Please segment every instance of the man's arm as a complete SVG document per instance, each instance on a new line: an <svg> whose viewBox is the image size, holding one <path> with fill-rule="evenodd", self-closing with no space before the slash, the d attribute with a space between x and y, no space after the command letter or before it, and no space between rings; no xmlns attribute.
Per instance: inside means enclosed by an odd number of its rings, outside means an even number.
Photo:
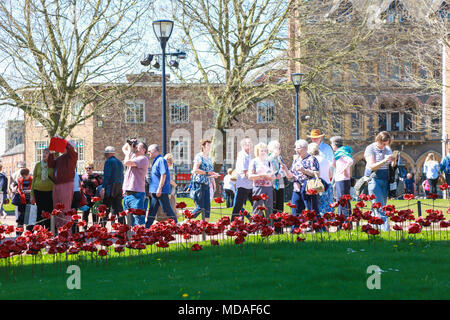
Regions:
<svg viewBox="0 0 450 320"><path fill-rule="evenodd" d="M137 166L135 162L131 160L130 160L132 156L131 146L127 143L122 147L123 154L124 152L125 157L123 162L124 166L132 167L136 167Z"/></svg>

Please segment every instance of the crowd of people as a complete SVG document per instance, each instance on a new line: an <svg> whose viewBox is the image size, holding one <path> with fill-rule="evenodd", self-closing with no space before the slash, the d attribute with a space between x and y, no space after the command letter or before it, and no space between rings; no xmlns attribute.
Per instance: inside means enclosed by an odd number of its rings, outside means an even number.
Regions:
<svg viewBox="0 0 450 320"><path fill-rule="evenodd" d="M0 173L0 214L5 215L3 204L9 194L16 211L17 227L23 227L27 205L37 206L36 223L55 232L72 217L63 214L55 216L53 227L49 219L43 218L42 212L52 212L58 205L67 210L74 209L82 211L81 220L87 225L91 222L105 226L110 215L117 217L121 224L151 226L159 214L178 222L175 194L176 185L173 169L173 158L171 154L162 155L157 144L148 145L133 138L123 145L122 150L124 157L123 161L117 158L115 148L108 145L104 151L105 161L102 176L94 172L94 163L86 163L84 174L80 175L76 172L78 155L71 140L67 142L65 151L55 158L55 152L45 148L42 155L42 160L35 164L33 173L20 162L9 184L6 176ZM315 128L308 136L312 141L301 139L295 142L292 163L289 168L283 159L279 141L271 141L267 144L258 142L254 147L250 138L245 138L240 141L241 150L238 152L234 170L229 168L223 180L223 190L225 194L227 209L232 207L231 220L242 215L250 221L253 214L262 214L268 219L271 214L284 211L284 204L286 184L289 180L294 185L290 203L292 214L297 215L306 210L313 210L320 215L333 211L332 203L351 193L351 168L354 163L352 147L345 145L342 136L330 137L330 145L322 141L325 135ZM372 202L380 202L382 207L386 205L389 193L391 169L397 165L398 156L390 148L392 140L389 132L383 131L376 136L375 141L366 147L364 154L366 165L364 176L370 177L367 187L369 195L375 196ZM200 140L201 151L194 157L189 195L195 203L193 219L200 215L208 222L211 215L211 201L216 190L216 180L220 175L215 170L210 156L212 140ZM443 158L440 164L431 152L427 157L423 167L426 178L423 187L426 192L437 193L438 179L442 171L448 183L450 176L450 154ZM405 193L416 193L413 176L409 172L405 180ZM383 231L390 229L382 208L373 208L374 215L384 220ZM352 209L349 200L342 206L337 206L338 213L348 217ZM100 217L92 207L99 201L106 207L106 215ZM252 205L252 213L248 212L243 208L248 200ZM124 217L118 213L128 210L132 212ZM282 233L281 228L275 228L275 233ZM26 225L27 230L32 230L33 225ZM78 232L78 228L74 227L71 232Z"/></svg>

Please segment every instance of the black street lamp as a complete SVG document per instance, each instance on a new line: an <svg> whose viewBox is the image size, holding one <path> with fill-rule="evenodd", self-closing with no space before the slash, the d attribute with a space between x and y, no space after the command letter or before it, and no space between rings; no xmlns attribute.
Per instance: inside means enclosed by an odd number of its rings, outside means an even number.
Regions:
<svg viewBox="0 0 450 320"><path fill-rule="evenodd" d="M304 74L302 73L292 73L291 76L291 80L295 88L296 94L296 140L299 140L299 119L298 115L299 111L299 92L300 86L302 83Z"/></svg>
<svg viewBox="0 0 450 320"><path fill-rule="evenodd" d="M153 28L155 35L160 42L162 51L162 113L162 153L164 156L167 152L166 145L167 138L166 137L166 87L165 64L165 53L166 45L171 35L173 28L173 21L169 20L158 20L153 22Z"/></svg>
<svg viewBox="0 0 450 320"><path fill-rule="evenodd" d="M156 37L160 43L162 51L162 54L150 54L146 55L140 63L145 66L149 66L153 60L154 56L161 56L162 80L162 106L161 110L162 114L162 143L161 145L162 149L161 151L163 155L167 153L166 142L167 142L166 131L166 74L165 70L166 62L166 55L174 56L178 59L183 59L186 57L186 53L182 51L178 50L174 53L166 53L166 45L172 33L173 29L173 21L169 20L158 20L153 22L153 29ZM171 67L178 68L178 60L173 60L169 62ZM152 66L158 70L160 66L158 60L157 59Z"/></svg>

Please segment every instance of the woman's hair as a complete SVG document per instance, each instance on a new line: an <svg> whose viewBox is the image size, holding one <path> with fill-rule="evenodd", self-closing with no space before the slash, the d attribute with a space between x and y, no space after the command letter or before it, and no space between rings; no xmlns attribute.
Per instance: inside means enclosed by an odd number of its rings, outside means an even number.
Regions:
<svg viewBox="0 0 450 320"><path fill-rule="evenodd" d="M87 163L85 167L86 168L90 167L93 168L94 167L94 163L91 161L87 162Z"/></svg>
<svg viewBox="0 0 450 320"><path fill-rule="evenodd" d="M233 171L232 167L231 169L230 167L227 171L227 173L231 175Z"/></svg>
<svg viewBox="0 0 450 320"><path fill-rule="evenodd" d="M30 171L28 168L24 168L20 170L20 175L23 177L29 175Z"/></svg>
<svg viewBox="0 0 450 320"><path fill-rule="evenodd" d="M295 148L306 148L308 147L308 143L307 141L303 139L300 139L295 142Z"/></svg>
<svg viewBox="0 0 450 320"><path fill-rule="evenodd" d="M256 145L255 144L254 151L255 157L259 157L260 150L264 148L267 148L267 145L264 143L261 142Z"/></svg>
<svg viewBox="0 0 450 320"><path fill-rule="evenodd" d="M167 153L164 157L164 159L168 162L174 163L172 162L174 162L173 155L171 153Z"/></svg>
<svg viewBox="0 0 450 320"><path fill-rule="evenodd" d="M205 146L206 146L207 143L210 143L211 145L211 140L207 139L202 139L200 140L201 150L203 151Z"/></svg>
<svg viewBox="0 0 450 320"><path fill-rule="evenodd" d="M2 169L3 168L1 162L0 164L0 172Z"/></svg>
<svg viewBox="0 0 450 320"><path fill-rule="evenodd" d="M330 143L335 145L337 148L338 146L338 148L343 146L343 138L340 136L334 136L330 138Z"/></svg>
<svg viewBox="0 0 450 320"><path fill-rule="evenodd" d="M392 140L392 138L388 131L382 131L376 136L375 141L378 142L389 142L389 146L391 144Z"/></svg>
<svg viewBox="0 0 450 320"><path fill-rule="evenodd" d="M308 146L308 153L314 156L320 155L319 154L319 149L317 144L315 143L310 143Z"/></svg>
<svg viewBox="0 0 450 320"><path fill-rule="evenodd" d="M267 146L268 150L270 153L280 148L280 143L278 141L274 140L272 140L272 142L271 140Z"/></svg>
<svg viewBox="0 0 450 320"><path fill-rule="evenodd" d="M429 152L427 156L425 162L431 161L435 161L435 157L433 153Z"/></svg>

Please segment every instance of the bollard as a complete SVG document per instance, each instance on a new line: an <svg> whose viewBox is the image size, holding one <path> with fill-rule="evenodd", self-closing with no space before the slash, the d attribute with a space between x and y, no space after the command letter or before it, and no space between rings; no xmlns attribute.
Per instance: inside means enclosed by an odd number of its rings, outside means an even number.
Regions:
<svg viewBox="0 0 450 320"><path fill-rule="evenodd" d="M421 207L421 201L417 201L418 212L418 216L421 217L422 216Z"/></svg>
<svg viewBox="0 0 450 320"><path fill-rule="evenodd" d="M201 209L202 213L201 213L202 215L202 221L205 221L205 209L203 208ZM206 239L206 235L204 231L202 231L202 240L205 241Z"/></svg>
<svg viewBox="0 0 450 320"><path fill-rule="evenodd" d="M132 214L127 214L126 217L127 223L130 228L131 229L127 231L127 237L130 239L132 236L132 225L133 227L132 218L133 220Z"/></svg>
<svg viewBox="0 0 450 320"><path fill-rule="evenodd" d="M55 221L55 216L53 215L51 215L51 232L52 232L54 236L56 236Z"/></svg>

